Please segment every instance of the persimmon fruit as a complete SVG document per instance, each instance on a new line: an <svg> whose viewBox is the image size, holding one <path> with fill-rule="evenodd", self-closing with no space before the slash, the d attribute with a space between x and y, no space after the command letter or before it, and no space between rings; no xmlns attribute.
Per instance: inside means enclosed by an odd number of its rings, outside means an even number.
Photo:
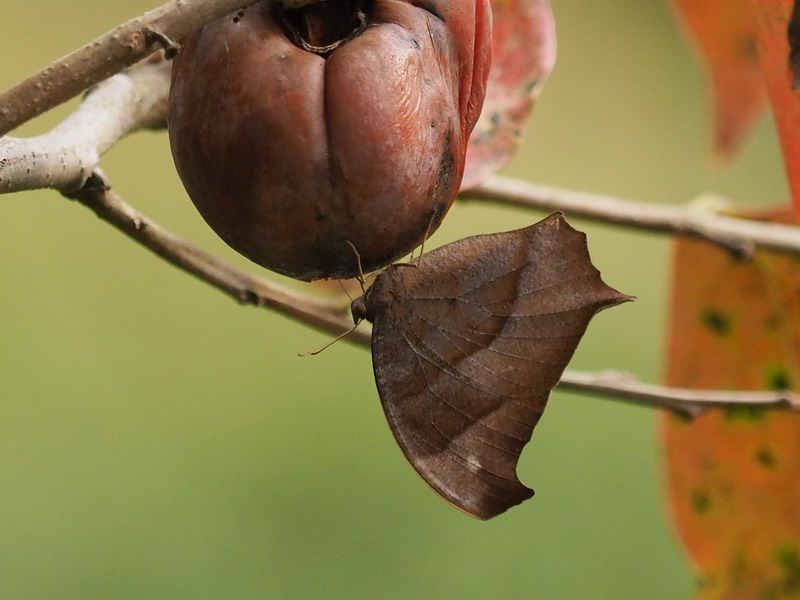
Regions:
<svg viewBox="0 0 800 600"><path fill-rule="evenodd" d="M357 276L359 259L364 272L375 270L407 254L437 228L459 190L468 138L482 107L491 54L491 10L488 0L326 0L322 1L274 0L256 3L200 29L184 41L173 67L169 112L169 136L176 167L191 200L212 229L234 249L264 267L300 280Z"/></svg>

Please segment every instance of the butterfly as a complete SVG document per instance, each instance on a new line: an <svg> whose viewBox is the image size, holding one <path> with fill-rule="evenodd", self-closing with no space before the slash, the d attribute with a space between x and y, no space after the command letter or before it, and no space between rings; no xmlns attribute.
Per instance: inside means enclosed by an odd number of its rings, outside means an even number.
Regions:
<svg viewBox="0 0 800 600"><path fill-rule="evenodd" d="M372 321L372 355L375 379L387 421L403 453L424 480L443 498L465 513L480 519L489 519L533 496L533 490L522 484L515 473L519 458L544 410L550 394L574 352L592 317L600 310L632 299L605 284L590 260L585 235L572 228L561 213L554 213L540 222L519 230L465 238L424 254L416 264L394 264L378 275L371 287L351 304L354 321Z"/></svg>

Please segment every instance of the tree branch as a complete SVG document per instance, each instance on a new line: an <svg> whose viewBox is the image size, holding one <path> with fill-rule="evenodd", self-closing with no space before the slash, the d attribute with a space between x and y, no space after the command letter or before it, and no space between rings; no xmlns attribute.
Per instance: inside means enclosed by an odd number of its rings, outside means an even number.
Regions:
<svg viewBox="0 0 800 600"><path fill-rule="evenodd" d="M54 130L36 138L25 139L6 137L0 139L0 194L49 186L67 192L78 188L98 163L100 155L126 134L139 128L161 126L165 123L169 81L169 65L164 61L146 61L102 83L92 90L78 109ZM549 211L561 210L570 215L642 230L699 237L718 244L740 256L748 256L760 248L800 255L800 228L727 216L699 206L673 206L625 200L605 195L585 193L532 183L505 177L494 177L482 186L467 191L462 196L489 202Z"/></svg>
<svg viewBox="0 0 800 600"><path fill-rule="evenodd" d="M340 303L327 302L299 292L257 276L224 262L192 245L155 223L126 203L111 190L102 172L96 171L81 189L66 196L87 206L100 218L177 267L192 274L243 304L250 304L275 310L282 314L327 333L337 335L353 327L352 321ZM369 340L369 332L360 329L353 332L352 339L364 343Z"/></svg>
<svg viewBox="0 0 800 600"><path fill-rule="evenodd" d="M661 385L641 383L628 374L610 370L596 373L566 371L559 384L559 388L608 397L612 399L637 405L670 410L689 418L694 418L716 408L787 409L800 412L800 395L790 391L743 391L709 390L670 387Z"/></svg>
<svg viewBox="0 0 800 600"><path fill-rule="evenodd" d="M549 211L560 210L570 216L583 217L598 221L642 230L699 237L720 245L742 256L749 256L758 248L768 249L800 255L800 227L762 222L723 215L700 206L676 206L630 201L604 195L587 193L557 188L505 177L494 177L484 185L466 192L467 197L495 203L500 203Z"/></svg>
<svg viewBox="0 0 800 600"><path fill-rule="evenodd" d="M43 135L31 138L0 137L0 193L4 193L41 188L55 188L66 192L78 190L97 166L101 155L111 148L117 141L132 131L143 128L166 127L166 111L170 78L170 63L157 56L103 82L89 93L76 111L51 131Z"/></svg>
<svg viewBox="0 0 800 600"><path fill-rule="evenodd" d="M72 98L84 90L144 58L156 50L172 46L172 40L179 40L205 24L252 3L254 0L173 0L162 6L133 19L48 66L0 95L0 135L4 135L21 124Z"/></svg>
<svg viewBox="0 0 800 600"><path fill-rule="evenodd" d="M327 302L274 283L246 272L222 261L189 244L137 212L112 191L100 173L95 173L78 192L69 196L90 208L99 217L174 265L192 274L242 303L266 307L329 334L339 335L352 329L351 320L339 303ZM596 374L566 371L559 384L560 389L591 393L639 405L668 409L690 418L696 417L714 407L782 408L800 411L800 397L790 392L752 392L697 390L642 384L631 377L612 370ZM345 339L363 346L369 346L370 334L367 327L353 330Z"/></svg>
<svg viewBox="0 0 800 600"><path fill-rule="evenodd" d="M341 305L309 296L238 269L192 246L137 212L110 189L97 167L100 155L125 135L140 128L164 126L169 82L168 63L150 60L102 83L87 96L76 112L48 134L30 139L0 138L0 193L45 187L55 188L93 210L98 216L166 260L244 304L266 307L335 336L350 329L350 317ZM64 101L114 73L209 21L249 4L250 0L175 0L116 29L0 95L0 134ZM527 183L498 176L469 194L471 198L544 210L562 210L572 215L646 230L696 236L711 240L742 254L762 247L800 255L800 236L796 227L762 223L720 215L709 211L641 203ZM693 418L714 407L786 408L800 411L800 397L790 392L733 392L686 389L644 384L612 371L593 374L566 371L558 387L654 407L665 408ZM346 339L362 345L369 344L370 334L366 326L352 332Z"/></svg>

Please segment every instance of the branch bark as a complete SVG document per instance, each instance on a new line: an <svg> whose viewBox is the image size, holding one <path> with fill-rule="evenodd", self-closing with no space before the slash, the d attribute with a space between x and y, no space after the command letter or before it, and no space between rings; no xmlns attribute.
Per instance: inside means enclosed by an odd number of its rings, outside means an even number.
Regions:
<svg viewBox="0 0 800 600"><path fill-rule="evenodd" d="M760 248L800 255L800 227L762 222L725 215L700 205L677 206L631 201L604 195L581 192L543 185L505 177L494 177L484 185L466 192L467 197L480 200L549 211L561 210L569 216L582 217L611 224L625 226L641 230L699 237L720 245L740 256L747 257Z"/></svg>
<svg viewBox="0 0 800 600"><path fill-rule="evenodd" d="M99 162L100 155L125 135L139 128L163 126L166 120L166 110L170 75L168 62L144 62L102 83L91 91L76 112L52 131L36 138L24 139L6 136L0 139L0 194L37 188L48 187L68 192L79 188ZM800 228L727 216L701 206L673 206L626 200L606 195L586 193L522 181L506 177L494 177L482 186L466 191L461 197L494 203L548 211L561 210L568 215L641 230L698 237L716 243L743 258L760 248L800 255Z"/></svg>
<svg viewBox="0 0 800 600"><path fill-rule="evenodd" d="M790 391L743 391L709 390L670 387L661 385L641 383L630 375L612 370L597 373L579 372L565 372L560 383L559 388L608 397L617 400L637 405L670 410L689 418L695 418L713 409L730 408L786 409L800 412L800 395Z"/></svg>
<svg viewBox="0 0 800 600"><path fill-rule="evenodd" d="M172 46L172 40L179 40L203 25L252 3L254 0L173 0L112 30L81 48L58 60L0 95L0 137L25 122L70 99L90 87L146 57L158 49Z"/></svg>
<svg viewBox="0 0 800 600"><path fill-rule="evenodd" d="M66 192L78 190L98 165L100 156L128 133L143 128L166 127L166 113L170 76L170 65L168 61L158 58L140 64L103 82L89 93L76 111L51 131L43 135L31 138L0 137L0 193L45 188L54 188Z"/></svg>
<svg viewBox="0 0 800 600"><path fill-rule="evenodd" d="M96 172L81 190L69 196L90 208L99 217L174 265L192 274L241 303L266 307L334 336L352 330L345 340L364 346L369 346L370 332L366 326L353 330L350 317L340 304L324 301L263 279L224 262L189 244L158 225L128 205L110 189L102 174ZM692 419L713 408L735 407L800 409L800 396L790 392L754 392L695 390L640 383L628 375L610 371L595 374L566 371L558 385L560 389L589 393L640 405L671 410Z"/></svg>
<svg viewBox="0 0 800 600"><path fill-rule="evenodd" d="M45 187L55 188L93 210L98 216L166 260L244 304L266 307L335 336L351 329L350 315L340 306L279 285L225 263L175 236L132 208L110 189L97 167L100 155L125 135L140 128L164 126L169 82L168 63L156 61L139 65L102 83L91 92L74 114L49 133L32 139L0 138L0 193ZM116 29L0 95L0 133L5 132L105 78L207 22L249 4L249 0L175 0ZM561 210L571 215L645 230L703 237L743 254L761 247L800 255L800 228L744 220L692 208L653 205L496 177L476 190L469 190L469 198L544 210ZM640 383L630 377L612 371L599 373L566 372L558 387L671 410L693 418L712 408L740 406L800 410L800 398L791 392L734 392L680 389ZM368 346L370 335L366 325L351 332L346 340Z"/></svg>
<svg viewBox="0 0 800 600"><path fill-rule="evenodd" d="M348 314L339 303L326 302L254 275L227 263L186 242L137 211L112 191L103 174L97 170L77 192L64 194L69 198L76 200L88 207L100 218L177 267L192 274L241 303L270 308L298 321L330 334L337 335L353 327ZM369 339L369 333L362 328L352 332L352 340L364 343Z"/></svg>

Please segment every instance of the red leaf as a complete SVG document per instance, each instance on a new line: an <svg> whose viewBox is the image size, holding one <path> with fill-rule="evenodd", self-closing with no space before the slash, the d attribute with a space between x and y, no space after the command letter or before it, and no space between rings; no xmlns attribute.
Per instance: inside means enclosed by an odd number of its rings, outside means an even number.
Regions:
<svg viewBox="0 0 800 600"><path fill-rule="evenodd" d="M714 108L714 126L713 141L715 154L723 159L730 159L739 148L744 138L763 109L766 101L765 87L756 50L758 27L752 11L752 0L673 0L673 4L688 35L708 70L712 88Z"/></svg>
<svg viewBox="0 0 800 600"><path fill-rule="evenodd" d="M800 592L800 414L740 409L715 410L690 423L670 414L662 418L669 500L677 529L702 582L698 598L740 600L799 598ZM735 389L796 388L800 381L800 264L795 258L761 251L749 264L734 261L722 250L705 242L684 240L677 244L671 315L667 381L670 385L700 388ZM788 210L773 220L792 221Z"/></svg>
<svg viewBox="0 0 800 600"><path fill-rule="evenodd" d="M788 32L794 3L790 0L751 0L757 13L759 25L758 51L782 146L790 186L796 209L800 215L800 101L799 90L793 89L794 77L790 62L790 48Z"/></svg>
<svg viewBox="0 0 800 600"><path fill-rule="evenodd" d="M554 20L547 0L492 0L493 14L493 31L492 64L483 111L470 139L467 153L465 173L461 188L466 189L479 185L505 166L517 152L524 128L540 90L555 61L556 43Z"/></svg>

